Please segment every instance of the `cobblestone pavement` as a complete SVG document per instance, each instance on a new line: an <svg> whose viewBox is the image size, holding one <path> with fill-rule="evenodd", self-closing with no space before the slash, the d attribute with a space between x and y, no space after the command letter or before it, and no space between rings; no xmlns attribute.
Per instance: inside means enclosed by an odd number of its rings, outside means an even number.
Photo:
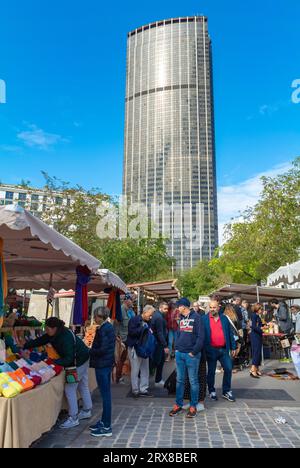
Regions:
<svg viewBox="0 0 300 468"><path fill-rule="evenodd" d="M130 387L126 385L113 386L113 436L109 438L99 439L91 437L88 427L92 421L82 421L79 427L65 431L55 428L33 446L40 448L57 448L61 447L72 448L87 448L91 447L116 448L233 448L300 448L300 382L280 382L268 377L253 382L247 373L241 373L234 377L234 387L254 390L263 389L271 389L284 390L289 397L286 401L278 401L242 399L233 404L220 399L218 402L206 401L206 412L197 414L197 418L191 420L186 418L184 413L178 415L174 418L170 418L168 413L173 404L173 398L168 397L136 400L126 397ZM93 422L98 419L101 409L100 399L97 392L93 395L95 402ZM282 425L275 422L276 418L281 416L286 420L286 424ZM220 375L217 380L220 389L221 379Z"/></svg>

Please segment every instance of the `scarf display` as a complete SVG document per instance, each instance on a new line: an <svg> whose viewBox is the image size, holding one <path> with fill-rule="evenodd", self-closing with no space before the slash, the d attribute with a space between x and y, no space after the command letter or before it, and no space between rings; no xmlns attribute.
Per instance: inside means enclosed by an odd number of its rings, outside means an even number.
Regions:
<svg viewBox="0 0 300 468"><path fill-rule="evenodd" d="M110 317L112 321L116 320L120 322L122 322L122 314L121 303L120 292L117 290L111 290L110 294L109 295L107 306L110 310L111 312Z"/></svg>
<svg viewBox="0 0 300 468"><path fill-rule="evenodd" d="M91 274L90 270L86 267L79 266L76 270L77 275L77 279L75 293L75 299L73 319L73 325L83 325L88 319L88 290L87 286L91 278Z"/></svg>
<svg viewBox="0 0 300 468"><path fill-rule="evenodd" d="M8 292L7 275L4 262L3 245L4 245L3 240L4 239L0 238L0 328L2 327L3 323L5 310L4 308L5 302Z"/></svg>

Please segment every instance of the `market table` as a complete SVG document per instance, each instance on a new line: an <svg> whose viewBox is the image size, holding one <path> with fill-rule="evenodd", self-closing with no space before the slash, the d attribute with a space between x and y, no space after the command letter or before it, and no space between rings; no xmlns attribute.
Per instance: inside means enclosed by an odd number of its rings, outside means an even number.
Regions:
<svg viewBox="0 0 300 468"><path fill-rule="evenodd" d="M276 334L274 333L272 334L268 333L264 333L263 336L263 338L272 338L269 340L271 345L275 352L275 358L276 358L280 359L282 356L282 348L280 344L280 340L286 336L285 334L281 333ZM278 351L278 355L277 353Z"/></svg>
<svg viewBox="0 0 300 468"><path fill-rule="evenodd" d="M49 431L55 424L62 407L64 395L64 373L56 377L46 384L24 393L12 399L0 398L0 448L27 448L35 441L40 438L42 434Z"/></svg>
<svg viewBox="0 0 300 468"><path fill-rule="evenodd" d="M27 448L45 433L51 430L56 423L59 415L62 409L67 409L68 405L64 393L65 375L63 373L46 384L39 386L12 399L0 398L0 448ZM90 369L89 378L89 383L91 394L97 387L94 370Z"/></svg>

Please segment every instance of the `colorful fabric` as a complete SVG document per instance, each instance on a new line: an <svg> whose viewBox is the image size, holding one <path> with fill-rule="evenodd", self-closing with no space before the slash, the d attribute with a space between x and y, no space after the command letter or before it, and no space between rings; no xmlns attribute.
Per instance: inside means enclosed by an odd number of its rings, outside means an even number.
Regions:
<svg viewBox="0 0 300 468"><path fill-rule="evenodd" d="M51 360L53 359L47 359L45 362L53 369L56 375L60 375L64 369L63 367L56 364Z"/></svg>
<svg viewBox="0 0 300 468"><path fill-rule="evenodd" d="M60 357L59 355L50 343L46 345L46 350L48 357L49 358L53 360L57 360L61 358Z"/></svg>
<svg viewBox="0 0 300 468"><path fill-rule="evenodd" d="M38 373L36 373L25 367L21 369L23 370L23 371L33 383L35 388L37 386L38 386L42 384L42 380L41 376L38 375Z"/></svg>
<svg viewBox="0 0 300 468"><path fill-rule="evenodd" d="M13 371L12 367L7 363L3 363L5 364L0 365L0 373L4 373L11 372Z"/></svg>
<svg viewBox="0 0 300 468"><path fill-rule="evenodd" d="M17 362L12 362L11 361L10 366L13 370L14 371L18 370L19 368L19 366L15 363Z"/></svg>
<svg viewBox="0 0 300 468"><path fill-rule="evenodd" d="M18 395L22 392L23 389L21 385L17 382L12 379L9 374L5 373L1 373L3 374L0 374L0 394L4 396L6 398L12 398Z"/></svg>
<svg viewBox="0 0 300 468"><path fill-rule="evenodd" d="M4 262L3 245L3 240L4 239L0 238L0 327L2 327L4 318L5 310L4 311L5 300L7 296L8 292L7 274Z"/></svg>
<svg viewBox="0 0 300 468"><path fill-rule="evenodd" d="M113 289L110 293L108 300L107 306L111 312L110 317L112 320L116 320L121 323L123 319L122 315L121 300L119 291Z"/></svg>
<svg viewBox="0 0 300 468"><path fill-rule="evenodd" d="M30 360L36 363L38 363L42 361L43 359L47 358L47 353L43 353L31 352L30 356Z"/></svg>
<svg viewBox="0 0 300 468"><path fill-rule="evenodd" d="M33 389L35 387L34 386L33 382L29 379L27 377L25 374L22 370L23 369L18 369L18 370L12 373L8 374L14 381L19 383L22 387L22 392L28 391Z"/></svg>
<svg viewBox="0 0 300 468"><path fill-rule="evenodd" d="M91 279L91 274L90 270L86 267L79 266L76 270L77 278L75 293L75 299L73 321L73 325L83 325L88 318L88 290L87 285Z"/></svg>

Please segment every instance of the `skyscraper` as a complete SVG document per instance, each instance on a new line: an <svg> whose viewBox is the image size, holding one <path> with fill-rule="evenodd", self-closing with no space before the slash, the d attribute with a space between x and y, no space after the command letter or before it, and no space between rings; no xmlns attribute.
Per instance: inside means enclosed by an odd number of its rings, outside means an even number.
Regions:
<svg viewBox="0 0 300 468"><path fill-rule="evenodd" d="M170 239L168 243L169 253L176 258L176 270L185 270L195 265L199 260L211 258L218 243L217 198L214 127L211 41L209 36L207 18L203 16L197 16L164 20L143 26L129 33L127 47L126 121L125 122L125 149L123 183L123 193L130 202L144 203L149 209L152 203L161 204L164 215L156 219L160 228L164 233L168 209L182 210L175 220L171 215ZM196 233L190 242L186 240L187 231Z"/></svg>

